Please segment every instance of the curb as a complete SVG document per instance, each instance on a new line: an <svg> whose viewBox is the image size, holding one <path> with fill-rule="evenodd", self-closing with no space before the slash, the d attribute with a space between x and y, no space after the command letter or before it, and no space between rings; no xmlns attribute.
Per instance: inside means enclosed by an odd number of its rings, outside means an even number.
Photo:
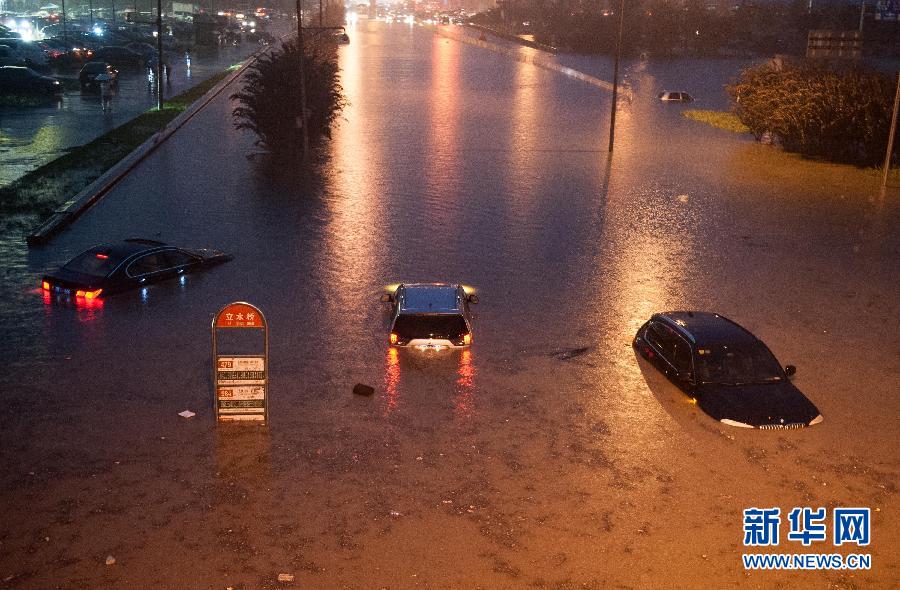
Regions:
<svg viewBox="0 0 900 590"><path fill-rule="evenodd" d="M540 55L524 55L515 49L499 45L464 35L454 35L433 25L425 25L437 35L463 43L478 47L501 54L523 63L527 63L543 69L554 71L579 80L591 85L611 92L613 87L611 83L596 77L559 64Z"/></svg>
<svg viewBox="0 0 900 590"><path fill-rule="evenodd" d="M26 236L26 242L30 247L44 244L105 196L126 176L162 144L213 100L263 54L275 45L271 44L258 50L249 56L240 67L222 80L194 102L183 112L86 187L66 202L47 220Z"/></svg>

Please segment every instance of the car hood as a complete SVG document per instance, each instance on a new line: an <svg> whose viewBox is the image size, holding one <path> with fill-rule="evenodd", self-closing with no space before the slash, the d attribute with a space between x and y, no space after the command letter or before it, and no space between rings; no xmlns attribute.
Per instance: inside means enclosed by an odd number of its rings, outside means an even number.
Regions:
<svg viewBox="0 0 900 590"><path fill-rule="evenodd" d="M758 384L736 385L702 384L697 389L698 404L704 411L717 420L727 419L757 427L780 427L799 424L806 425L820 413L815 405L789 381L784 380L777 382Z"/></svg>

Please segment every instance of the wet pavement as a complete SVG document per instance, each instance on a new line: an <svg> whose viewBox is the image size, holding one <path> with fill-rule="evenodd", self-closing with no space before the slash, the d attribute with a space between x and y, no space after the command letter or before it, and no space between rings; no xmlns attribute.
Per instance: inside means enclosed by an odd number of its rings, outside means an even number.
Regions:
<svg viewBox="0 0 900 590"><path fill-rule="evenodd" d="M34 169L66 153L69 149L86 143L156 106L156 80L152 70L137 68L121 68L118 87L112 99L112 110L102 112L99 91L67 90L60 101L49 102L46 106L21 108L0 106L0 158L3 162L0 172L0 186L5 186ZM206 47L198 46L189 52L180 52L165 58L173 64L170 77L164 85L164 96L171 98L228 67L241 61L260 47L256 44L245 43L238 46ZM61 73L58 77L77 80L78 70Z"/></svg>
<svg viewBox="0 0 900 590"><path fill-rule="evenodd" d="M2 353L9 368L0 378L1 505L11 507L0 525L0 587L276 587L278 573L293 573L298 587L547 587L890 587L898 578L898 425L900 366L898 190L878 193L878 177L852 168L803 161L748 139L695 123L640 89L620 105L615 154L606 153L609 94L580 82L412 27L360 21L339 53L348 105L313 186L266 166L250 135L233 130L224 93L93 209L45 248L28 251L8 236L3 242ZM629 341L653 311L687 308L720 311L766 340L781 362L798 365L795 383L822 410L825 423L802 431L746 431L717 424L633 354ZM742 510L751 507L862 506L873 509L873 542L871 571L743 572ZM233 252L235 260L203 274L85 307L44 302L37 288L40 273L98 241L139 236ZM222 305L238 299L258 304L270 321L271 418L268 429L215 427L211 405L209 320ZM474 285L480 298L471 350L430 356L387 348L387 312L378 299L385 285L402 281L449 280ZM846 553L852 549L782 543L780 552ZM376 386L372 399L350 393L358 381ZM186 408L198 413L188 421L176 415Z"/></svg>

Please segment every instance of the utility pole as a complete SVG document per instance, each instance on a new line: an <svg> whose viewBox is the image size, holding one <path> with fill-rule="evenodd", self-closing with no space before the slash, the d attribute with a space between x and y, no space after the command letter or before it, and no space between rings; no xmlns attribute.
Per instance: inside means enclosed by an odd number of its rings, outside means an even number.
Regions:
<svg viewBox="0 0 900 590"><path fill-rule="evenodd" d="M93 11L93 7L92 0L89 0L89 4L90 22L91 33L93 33L94 26Z"/></svg>
<svg viewBox="0 0 900 590"><path fill-rule="evenodd" d="M622 39L624 19L624 14L625 0L620 0L618 28L614 66L612 98L610 125L609 148L609 152L613 152L614 142L615 122L617 106L617 98L618 76Z"/></svg>
<svg viewBox="0 0 900 590"><path fill-rule="evenodd" d="M112 18L114 25L116 22L116 13L115 0L112 0Z"/></svg>
<svg viewBox="0 0 900 590"><path fill-rule="evenodd" d="M863 30L863 26L865 11L865 0L861 0L861 7L859 23L859 30L860 34L861 34Z"/></svg>
<svg viewBox="0 0 900 590"><path fill-rule="evenodd" d="M162 18L162 0L157 0L157 49L158 53L157 74L157 106L158 110L162 111L164 102L163 93L163 41Z"/></svg>
<svg viewBox="0 0 900 590"><path fill-rule="evenodd" d="M323 0L319 0L319 26L322 27L323 25Z"/></svg>
<svg viewBox="0 0 900 590"><path fill-rule="evenodd" d="M299 120L299 124L301 128L302 142L301 161L305 163L309 148L309 139L307 126L306 107L306 91L304 69L304 51L301 0L296 0L297 15L298 23L298 45L299 67L300 94L301 110Z"/></svg>
<svg viewBox="0 0 900 590"><path fill-rule="evenodd" d="M892 118L889 133L887 148L884 165L882 184L882 189L886 186L891 162L898 116L898 108L900 108L900 72L897 73L897 87L895 93Z"/></svg>
<svg viewBox="0 0 900 590"><path fill-rule="evenodd" d="M64 43L65 43L68 51L67 23L66 18L65 0L62 0L61 6L62 8L62 15L63 37Z"/></svg>

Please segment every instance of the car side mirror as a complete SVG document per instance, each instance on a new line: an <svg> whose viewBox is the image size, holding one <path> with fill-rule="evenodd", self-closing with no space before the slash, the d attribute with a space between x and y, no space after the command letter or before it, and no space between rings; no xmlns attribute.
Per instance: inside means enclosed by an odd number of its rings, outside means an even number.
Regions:
<svg viewBox="0 0 900 590"><path fill-rule="evenodd" d="M784 369L785 373L787 377L793 376L796 372L796 367L793 365L786 365Z"/></svg>
<svg viewBox="0 0 900 590"><path fill-rule="evenodd" d="M479 300L478 296L474 294L471 294L467 296L467 301L472 304L476 304L480 301Z"/></svg>
<svg viewBox="0 0 900 590"><path fill-rule="evenodd" d="M380 296L380 301L386 303L392 303L394 300L394 296L389 294L384 294Z"/></svg>

